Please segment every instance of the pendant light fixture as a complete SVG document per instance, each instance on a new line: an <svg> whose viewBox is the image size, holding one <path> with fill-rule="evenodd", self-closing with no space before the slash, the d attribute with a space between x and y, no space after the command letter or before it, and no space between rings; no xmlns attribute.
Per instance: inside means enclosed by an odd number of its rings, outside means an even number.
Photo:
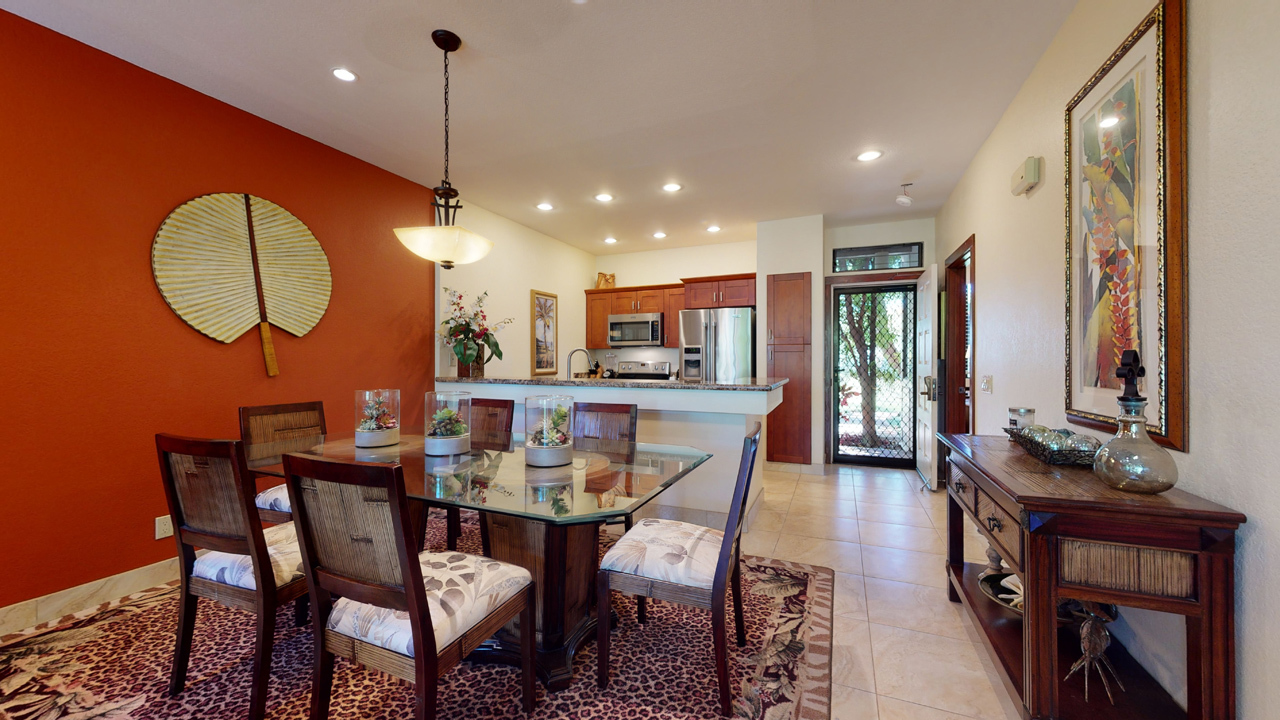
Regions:
<svg viewBox="0 0 1280 720"><path fill-rule="evenodd" d="M910 207L913 202L913 198L909 195L908 188L912 186L912 183L908 183L901 185L901 194L897 196L895 200L898 205L905 207Z"/></svg>
<svg viewBox="0 0 1280 720"><path fill-rule="evenodd" d="M461 208L456 199L459 193L451 184L449 178L449 54L459 49L462 40L449 30L437 29L432 34L433 42L444 51L444 178L439 186L433 189L435 198L432 204L436 212L435 226L400 228L393 230L401 243L415 254L439 264L444 269L450 269L456 265L472 263L484 258L493 248L492 241L455 224L457 211Z"/></svg>

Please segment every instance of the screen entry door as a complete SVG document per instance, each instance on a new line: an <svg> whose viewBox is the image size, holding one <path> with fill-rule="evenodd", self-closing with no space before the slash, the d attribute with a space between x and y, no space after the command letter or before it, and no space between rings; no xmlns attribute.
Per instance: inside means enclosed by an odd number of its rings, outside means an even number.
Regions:
<svg viewBox="0 0 1280 720"><path fill-rule="evenodd" d="M916 464L915 385L916 286L859 288L837 288L834 292L833 394L832 405L835 410L833 448L835 461L912 469Z"/></svg>

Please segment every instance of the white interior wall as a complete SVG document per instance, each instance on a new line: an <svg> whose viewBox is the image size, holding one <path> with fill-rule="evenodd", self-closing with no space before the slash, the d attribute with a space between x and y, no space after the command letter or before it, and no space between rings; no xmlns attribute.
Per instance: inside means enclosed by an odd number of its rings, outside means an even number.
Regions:
<svg viewBox="0 0 1280 720"><path fill-rule="evenodd" d="M1280 342L1273 330L1280 316L1280 295L1270 290L1280 250L1271 239L1280 223L1280 201L1272 190L1280 180L1280 99L1272 75L1280 63L1280 44L1275 43L1280 7L1274 0L1190 1L1188 18L1189 320L1190 453L1174 453L1180 469L1180 487L1246 513L1250 519L1237 536L1237 610L1238 718L1271 717L1280 698L1280 687L1272 679L1280 668L1280 620L1269 608L1280 589L1280 566L1265 559L1280 550L1280 487L1273 479L1272 447L1280 430L1280 385L1270 375ZM1063 113L1066 103L1154 5L1152 0L1081 0L975 158L937 218L938 256L943 258L971 234L976 235L975 372L994 375L994 393L977 395L977 431L998 434L1009 405L1035 406L1039 422L1056 427L1065 421L1063 402ZM1185 635L1180 617L1127 609L1116 633L1155 676L1185 703ZM1042 156L1044 182L1027 197L1012 197L1008 178L1026 156Z"/></svg>
<svg viewBox="0 0 1280 720"><path fill-rule="evenodd" d="M554 293L558 296L559 327L557 355L561 364L568 349L585 345L586 310L584 289L595 286L595 256L481 208L472 203L464 203L465 209L459 213L459 223L495 243L492 252L479 262L438 271L437 324L449 312L444 287L465 291L467 304L480 292L489 291L486 310L491 323L510 316L515 321L497 335L504 356L502 360L495 359L486 366L486 375L498 377L531 377L531 289ZM438 341L438 375L456 375L456 360L451 350Z"/></svg>
<svg viewBox="0 0 1280 720"><path fill-rule="evenodd" d="M824 230L824 272L826 276L836 275L833 271L833 251L839 248L860 247L912 243L919 243L923 244L922 263L925 268L936 262L935 247L935 218L925 218L859 225L829 227Z"/></svg>
<svg viewBox="0 0 1280 720"><path fill-rule="evenodd" d="M811 349L812 360L811 463L820 467L823 462L824 407L823 398L823 316L822 309L824 266L823 233L823 219L819 215L757 223L757 376L767 375L767 320L768 314L767 275L803 272L811 273L812 306Z"/></svg>
<svg viewBox="0 0 1280 720"><path fill-rule="evenodd" d="M756 241L739 242L598 256L595 261L598 272L614 273L617 287L677 283L683 278L756 272Z"/></svg>

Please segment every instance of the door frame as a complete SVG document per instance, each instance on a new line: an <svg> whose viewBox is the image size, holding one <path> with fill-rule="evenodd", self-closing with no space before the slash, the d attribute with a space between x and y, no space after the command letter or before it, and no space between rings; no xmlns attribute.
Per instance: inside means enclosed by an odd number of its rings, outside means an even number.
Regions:
<svg viewBox="0 0 1280 720"><path fill-rule="evenodd" d="M975 235L970 235L947 259L942 273L943 317L943 377L941 419L943 433L972 433L975 427L976 413L976 394L971 386L966 424L964 405L957 402L960 386L964 377L964 353L953 350L965 347L965 313L956 314L953 309L965 307L963 294L966 260L968 265L969 283L976 286ZM971 364L972 375L976 378L976 320L970 316L969 321ZM968 314L976 314L976 292Z"/></svg>
<svg viewBox="0 0 1280 720"><path fill-rule="evenodd" d="M824 401L824 438L823 459L826 464L834 464L833 429L834 421L833 392L834 315L834 297L836 288L888 286L914 284L924 272L923 268L907 270L869 272L854 274L829 275L824 277L823 369L822 390Z"/></svg>

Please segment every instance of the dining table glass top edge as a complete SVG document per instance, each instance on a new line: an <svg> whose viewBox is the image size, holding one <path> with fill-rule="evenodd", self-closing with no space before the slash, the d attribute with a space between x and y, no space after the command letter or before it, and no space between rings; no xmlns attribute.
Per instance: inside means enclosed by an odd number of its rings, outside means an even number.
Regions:
<svg viewBox="0 0 1280 720"><path fill-rule="evenodd" d="M274 442L245 445L249 467L259 474L284 478L282 455L293 453L340 461L399 463L403 470L407 494L432 506L488 511L556 524L599 523L627 515L648 502L713 456L694 447L590 438L573 438L572 463L557 467L536 467L525 464L523 435L516 433L472 432L470 453L442 456L426 455L423 435L401 434L399 443L383 447L356 448L354 433L332 433L279 439Z"/></svg>

